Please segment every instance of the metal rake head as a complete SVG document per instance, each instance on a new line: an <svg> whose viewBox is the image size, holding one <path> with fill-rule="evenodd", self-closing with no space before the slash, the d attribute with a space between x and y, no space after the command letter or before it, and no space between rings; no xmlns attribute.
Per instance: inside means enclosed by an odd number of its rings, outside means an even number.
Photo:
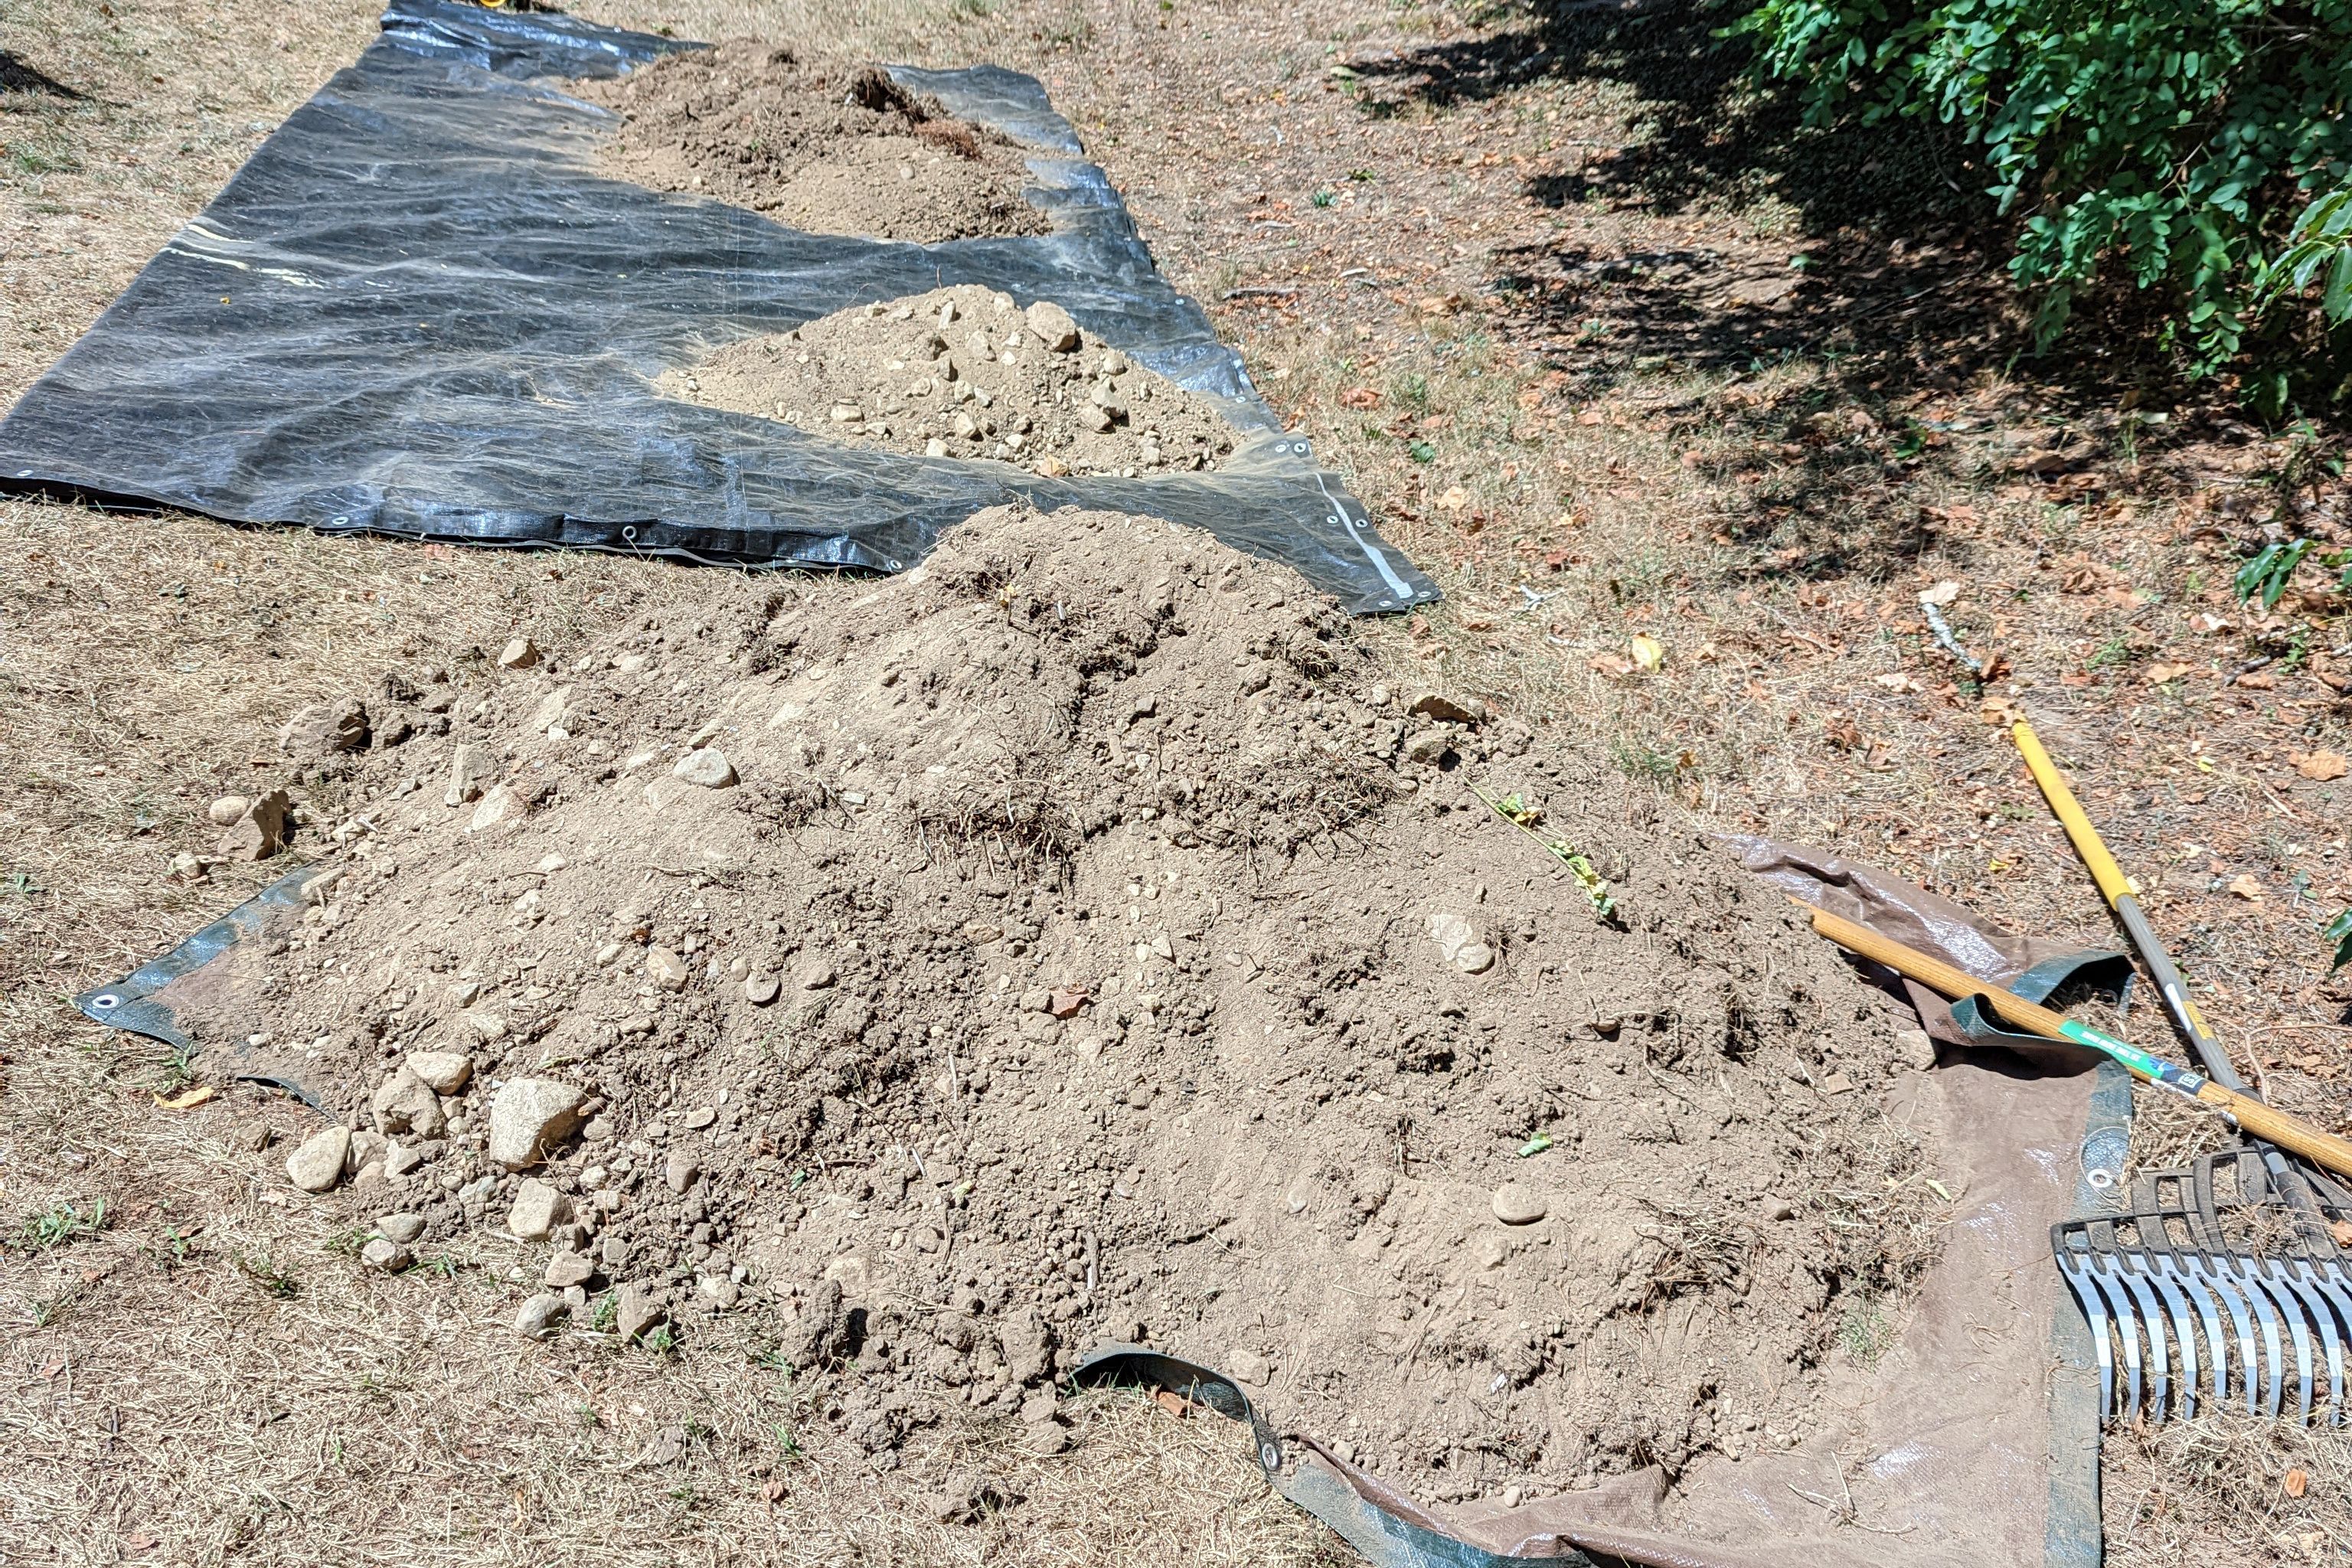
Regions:
<svg viewBox="0 0 2352 1568"><path fill-rule="evenodd" d="M2291 1394L2296 1417L2308 1422L2319 1409L2332 1425L2345 1422L2347 1346L2352 1346L2352 1257L2336 1237L2352 1234L2352 1194L2330 1179L2269 1149L2239 1148L2204 1156L2187 1169L2142 1173L2123 1212L2060 1223L2051 1230L2055 1260L2092 1330L2101 1382L2103 1419L2158 1422L2197 1415L2202 1398L2220 1407L2238 1398L2249 1413L2275 1417L2284 1414Z"/></svg>

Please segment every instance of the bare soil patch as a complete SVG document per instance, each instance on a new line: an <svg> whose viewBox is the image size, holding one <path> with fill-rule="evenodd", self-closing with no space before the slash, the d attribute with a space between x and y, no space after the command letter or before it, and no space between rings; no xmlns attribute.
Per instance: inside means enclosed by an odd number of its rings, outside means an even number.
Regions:
<svg viewBox="0 0 2352 1568"><path fill-rule="evenodd" d="M1049 475L1122 474L1209 468L1232 450L1237 435L1208 401L1138 365L1048 301L1021 310L1011 296L977 286L959 286L839 311L793 331L730 343L691 370L665 372L656 384L667 395L772 418L849 442L936 457L982 458L1018 463Z"/></svg>
<svg viewBox="0 0 2352 1568"><path fill-rule="evenodd" d="M1841 1190L1885 1191L1916 1153L1878 1104L1901 1063L1883 1008L1779 907L1664 823L1633 834L1597 812L1600 770L1504 724L1386 690L1347 625L1269 567L1158 521L1003 510L972 520L922 570L871 588L754 589L636 625L564 669L371 698L380 721L419 734L356 765L348 861L255 973L201 1012L217 1064L263 1033L355 1131L343 1222L417 1249L499 1227L534 1241L503 1317L537 1290L578 1332L695 1336L730 1312L759 1324L841 1435L888 1468L955 1407L1010 1417L1099 1339L1143 1340L1237 1370L1278 1415L1425 1495L1543 1494L1650 1466L1675 1472L1821 1419L1818 1373L1854 1296L1902 1308L1883 1237L1805 1172L1836 1168ZM1622 917L1601 921L1555 862L1469 793L1473 778L1520 791L1611 871ZM503 1142L514 1102L545 1093L563 1102L541 1152Z"/></svg>
<svg viewBox="0 0 2352 1568"><path fill-rule="evenodd" d="M657 190L698 194L746 206L810 232L931 243L981 237L1043 234L1051 227L1044 214L1021 198L1025 163L1017 146L1000 133L953 117L933 99L898 86L877 66L804 59L792 48L754 39L740 39L669 57L616 80L576 83L578 95L622 112L624 127L600 152L606 171Z"/></svg>

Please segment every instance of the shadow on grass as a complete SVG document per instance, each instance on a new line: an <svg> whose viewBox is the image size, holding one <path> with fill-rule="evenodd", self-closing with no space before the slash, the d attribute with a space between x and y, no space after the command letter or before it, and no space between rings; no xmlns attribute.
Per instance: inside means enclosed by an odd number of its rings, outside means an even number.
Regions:
<svg viewBox="0 0 2352 1568"><path fill-rule="evenodd" d="M1543 206L1742 215L1784 233L1701 246L1632 253L1597 250L1570 226L1556 242L1500 252L1495 283L1520 330L1539 339L1556 363L1599 385L1654 363L1704 369L1749 369L1799 354L1819 357L1864 380L1955 378L2014 358L2024 345L2012 326L1998 258L2005 237L1956 135L1940 124L1906 121L1866 130L1808 128L1794 92L1761 89L1746 75L1747 44L1716 37L1740 7L1698 0L1643 0L1601 6L1585 0L1531 0L1505 26L1483 35L1354 64L1368 113L1393 116L1417 104L1442 110L1545 85L1591 83L1631 98L1622 144L1563 151L1560 167L1528 176L1525 194Z"/></svg>
<svg viewBox="0 0 2352 1568"><path fill-rule="evenodd" d="M0 95L18 93L36 93L69 101L87 101L88 95L51 77L6 50L0 50Z"/></svg>
<svg viewBox="0 0 2352 1568"><path fill-rule="evenodd" d="M1731 374L1801 362L1816 372L1784 394L1659 409L1678 426L1748 447L1722 542L1754 546L1759 575L1808 577L1900 572L1936 542L1943 528L1910 486L1947 437L1932 410L1995 373L2059 416L2113 409L2119 388L2166 382L2128 315L2083 328L2059 353L2037 357L2004 267L2011 233L1980 189L1989 183L1955 129L1929 120L1826 129L1806 125L1797 93L1752 80L1748 42L1717 35L1747 9L1746 0L1515 0L1479 35L1350 63L1368 115L1433 114L1537 92L1559 98L1591 140L1559 142L1523 183L1526 198L1569 218L1546 240L1496 251L1490 283L1496 331L1555 372L1564 399L1596 399L1646 372L1703 371ZM1654 222L1573 222L1579 213L1648 215Z"/></svg>

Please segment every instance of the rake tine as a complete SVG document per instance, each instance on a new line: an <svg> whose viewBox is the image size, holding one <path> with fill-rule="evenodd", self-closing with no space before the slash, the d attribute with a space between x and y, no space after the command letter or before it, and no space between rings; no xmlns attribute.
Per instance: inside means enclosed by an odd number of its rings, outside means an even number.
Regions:
<svg viewBox="0 0 2352 1568"><path fill-rule="evenodd" d="M2277 1259L2270 1259L2264 1268L2249 1264L2250 1270L2263 1279L2265 1287L2278 1302L2294 1344L2298 1381L2298 1417L2307 1423L2311 1412L2314 1359L2308 1320L2311 1305Z"/></svg>
<svg viewBox="0 0 2352 1568"><path fill-rule="evenodd" d="M2100 1415L2103 1425L2117 1414L2115 1402L2115 1366L2107 1311L2103 1299L2089 1277L2089 1272L2072 1247L2059 1250L2059 1269L2077 1300L2093 1336L2100 1381Z"/></svg>
<svg viewBox="0 0 2352 1568"><path fill-rule="evenodd" d="M2173 1277L2170 1257L2165 1254L2148 1261L2144 1271L2158 1293L2162 1297L2170 1312L2174 1339L2179 1345L2182 1372L2180 1414L2183 1418L2193 1418L2196 1414L2199 1368L2197 1351L2189 1308Z"/></svg>
<svg viewBox="0 0 2352 1568"><path fill-rule="evenodd" d="M2251 1414L2257 1410L2256 1384L2260 1364L2257 1357L2252 1324L2246 1303L2216 1257L2190 1260L2192 1270L2206 1279L2221 1300L2232 1325L2239 1352L2240 1383L2245 1393L2247 1411Z"/></svg>
<svg viewBox="0 0 2352 1568"><path fill-rule="evenodd" d="M2310 1283L2332 1310L2329 1330L2331 1347L2335 1342L2334 1335L2337 1324L2352 1329L2352 1283L2348 1283L2340 1267L2331 1260L2323 1267L2305 1266L2310 1269ZM2339 1363L2331 1360L2331 1425L2343 1426L2346 1418L2344 1406L2346 1395Z"/></svg>
<svg viewBox="0 0 2352 1568"><path fill-rule="evenodd" d="M2244 1292L2261 1328L2263 1350L2267 1352L2268 1373L2258 1414L2273 1417L2281 1414L2284 1365L2278 1313L2251 1264L2225 1258L2223 1268Z"/></svg>
<svg viewBox="0 0 2352 1568"><path fill-rule="evenodd" d="M2126 1386L2126 1401L2118 1415L2128 1413L2136 1419L2142 1407L2142 1357L2136 1314L2131 1297L2122 1282L2119 1270L2112 1259L2102 1259L2091 1276L2105 1298L2116 1321L2119 1344L2123 1352Z"/></svg>
<svg viewBox="0 0 2352 1568"><path fill-rule="evenodd" d="M2138 1302L2148 1340L2147 1371L2152 1384L2149 1404L2151 1424L2161 1425L2166 1418L2169 1399L2171 1360L2165 1330L2166 1315L2142 1270L2125 1268L2118 1269L2124 1283Z"/></svg>
<svg viewBox="0 0 2352 1568"><path fill-rule="evenodd" d="M2292 1292L2316 1338L2327 1363L2331 1394L2340 1390L2343 1357L2334 1313L2325 1295L2317 1289L2316 1277L2307 1260L2296 1259L2292 1264L2274 1259L2269 1263L2269 1270L2279 1289ZM2307 1422L2313 1403L2310 1373L2305 1374L2300 1413Z"/></svg>
<svg viewBox="0 0 2352 1568"><path fill-rule="evenodd" d="M2192 1302L2204 1329L2212 1396L2216 1404L2227 1404L2227 1343L2210 1283L2200 1277L2193 1268L2193 1258L2185 1261L2168 1255L2161 1262L2164 1271L2175 1279L2185 1296Z"/></svg>

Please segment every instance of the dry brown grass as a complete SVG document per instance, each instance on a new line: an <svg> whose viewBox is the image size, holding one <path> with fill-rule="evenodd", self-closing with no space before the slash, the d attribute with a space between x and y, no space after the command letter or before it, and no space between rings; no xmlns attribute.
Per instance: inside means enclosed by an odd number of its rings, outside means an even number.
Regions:
<svg viewBox="0 0 2352 1568"><path fill-rule="evenodd" d="M2347 1498L2352 1496L2352 1438L2340 1430L2222 1415L2154 1428L2116 1430L2108 1436L2102 1500L2110 1568L2168 1568L2182 1563L2344 1562L2352 1552L2352 1528L2347 1528Z"/></svg>

